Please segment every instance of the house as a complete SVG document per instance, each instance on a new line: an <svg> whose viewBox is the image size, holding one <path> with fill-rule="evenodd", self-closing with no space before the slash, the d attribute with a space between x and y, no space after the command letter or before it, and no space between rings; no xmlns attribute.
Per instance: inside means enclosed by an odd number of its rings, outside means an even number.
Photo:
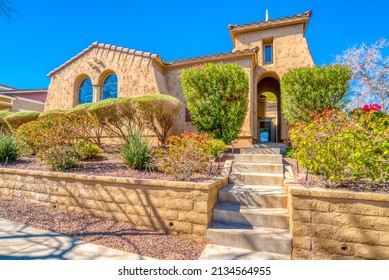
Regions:
<svg viewBox="0 0 389 280"><path fill-rule="evenodd" d="M242 67L249 77L250 84L249 99L249 109L241 132L238 141L240 146L248 146L259 141L259 132L264 128L270 130L270 142L286 142L288 138L288 126L284 121L281 111L281 100L280 79L289 69L314 65L304 34L313 12L310 11L293 16L239 25L229 25L228 29L233 43L233 48L230 52L169 62L164 61L159 55L151 53L96 42L48 74L51 80L46 101L45 110L52 109L67 109L81 103L98 101L105 98L127 96L135 96L147 94L168 94L176 97L185 104L180 81L180 71L203 63L236 63ZM176 134L186 131L195 131L194 127L187 116L187 112L184 106L175 120L172 132ZM267 101L264 92L272 92L277 98L272 120L268 121L266 115L259 112L262 103Z"/></svg>
<svg viewBox="0 0 389 280"><path fill-rule="evenodd" d="M4 85L0 85L0 110L5 111L17 112L22 111L43 111L45 102L47 95L47 89L19 89L12 87Z"/></svg>

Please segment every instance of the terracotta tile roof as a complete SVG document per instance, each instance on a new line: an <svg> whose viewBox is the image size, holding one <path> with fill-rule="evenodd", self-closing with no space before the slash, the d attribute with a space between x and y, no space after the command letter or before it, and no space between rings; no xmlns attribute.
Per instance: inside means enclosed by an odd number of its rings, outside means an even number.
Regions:
<svg viewBox="0 0 389 280"><path fill-rule="evenodd" d="M313 14L311 10L308 11L300 14L298 14L290 17L288 16L282 18L270 19L268 21L262 20L264 21L255 22L247 24L237 25L231 25L233 24L228 25L228 30L229 28L230 32L242 30L249 28L249 29L259 27L268 27L282 23L286 23L295 21L296 20L303 19L308 20L312 15Z"/></svg>
<svg viewBox="0 0 389 280"><path fill-rule="evenodd" d="M177 65L195 63L201 62L209 60L220 59L222 59L228 56L232 56L237 55L237 56L247 54L254 54L258 52L259 51L259 47L255 47L253 48L249 48L242 50L236 50L228 52L216 54L200 56L193 58L192 58L177 60L169 62L165 62L166 65Z"/></svg>
<svg viewBox="0 0 389 280"><path fill-rule="evenodd" d="M147 52L145 52L127 48L122 47L109 44L100 43L96 41L88 47L75 56L70 59L63 64L53 70L46 75L50 77L54 74L73 62L84 55L85 54L95 48L98 48L110 50L126 53L149 58L156 58L160 57L156 54L154 54Z"/></svg>

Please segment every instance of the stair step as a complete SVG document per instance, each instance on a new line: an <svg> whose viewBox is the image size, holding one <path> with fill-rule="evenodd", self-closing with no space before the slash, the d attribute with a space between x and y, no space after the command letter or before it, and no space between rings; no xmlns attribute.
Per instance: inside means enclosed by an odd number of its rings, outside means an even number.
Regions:
<svg viewBox="0 0 389 280"><path fill-rule="evenodd" d="M287 209L283 208L248 208L244 207L240 209L240 212L243 216L249 223L255 227L273 228L284 229L289 229L289 217Z"/></svg>
<svg viewBox="0 0 389 280"><path fill-rule="evenodd" d="M290 255L272 253L268 252L262 252L245 249L224 246L212 244L208 244L203 251L198 260L290 260Z"/></svg>
<svg viewBox="0 0 389 280"><path fill-rule="evenodd" d="M287 195L283 192L282 187L274 186L261 186L251 185L241 186L230 184L225 187L219 191L219 195L218 198L220 203L240 204L244 206L252 207L271 208L286 208L287 204Z"/></svg>
<svg viewBox="0 0 389 280"><path fill-rule="evenodd" d="M286 144L280 143L276 143L268 142L266 143L258 143L253 145L254 148L279 148L281 153L283 154L286 150Z"/></svg>
<svg viewBox="0 0 389 280"><path fill-rule="evenodd" d="M234 162L258 163L275 163L282 164L282 155L280 154L238 154L234 155Z"/></svg>
<svg viewBox="0 0 389 280"><path fill-rule="evenodd" d="M283 186L284 180L284 175L282 174L257 173L232 172L234 173L230 173L229 179L229 183L233 183L239 185L253 185L274 186Z"/></svg>
<svg viewBox="0 0 389 280"><path fill-rule="evenodd" d="M291 254L291 235L288 230L282 229L256 228L248 228L244 226L228 224L214 223L207 231L207 238L210 243L218 245L240 248L257 251L262 251L280 254Z"/></svg>
<svg viewBox="0 0 389 280"><path fill-rule="evenodd" d="M277 228L288 229L288 213L286 209L282 208L254 208L243 206L237 204L219 203L214 207L213 212L213 223L229 223L249 226L254 227Z"/></svg>
<svg viewBox="0 0 389 280"><path fill-rule="evenodd" d="M284 172L284 168L283 164L273 163L249 163L237 162L233 164L232 168L232 172L236 172L257 173L262 173L279 174L283 174Z"/></svg>
<svg viewBox="0 0 389 280"><path fill-rule="evenodd" d="M240 154L280 154L280 148L267 147L265 148L241 148L240 150Z"/></svg>

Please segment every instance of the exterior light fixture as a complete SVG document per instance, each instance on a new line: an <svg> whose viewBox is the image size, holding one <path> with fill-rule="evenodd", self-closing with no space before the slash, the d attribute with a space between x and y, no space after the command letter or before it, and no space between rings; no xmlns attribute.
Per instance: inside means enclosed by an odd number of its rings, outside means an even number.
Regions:
<svg viewBox="0 0 389 280"><path fill-rule="evenodd" d="M210 155L209 158L210 166L209 171L209 175L213 174L212 173L212 166L216 159L216 157L212 155Z"/></svg>
<svg viewBox="0 0 389 280"><path fill-rule="evenodd" d="M218 167L217 167L219 171L220 165L220 163L222 158L224 154L224 152L220 151L218 151L217 156L219 160L218 161Z"/></svg>
<svg viewBox="0 0 389 280"><path fill-rule="evenodd" d="M234 148L237 143L236 139L235 141L234 139L232 142L231 140L232 150L231 155L235 154L234 153Z"/></svg>

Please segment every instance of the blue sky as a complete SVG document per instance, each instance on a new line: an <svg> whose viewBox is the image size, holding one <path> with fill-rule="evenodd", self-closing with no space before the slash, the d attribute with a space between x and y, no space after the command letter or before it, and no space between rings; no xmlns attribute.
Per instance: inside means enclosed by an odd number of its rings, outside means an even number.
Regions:
<svg viewBox="0 0 389 280"><path fill-rule="evenodd" d="M346 49L362 42L371 43L382 37L389 38L389 22L388 17L389 1L383 0L358 1L352 0L268 0L222 1L200 0L193 1L175 0L156 1L110 0L68 0L64 1L42 0L10 0L17 12L11 21L0 19L0 83L20 88L47 88L50 81L45 75L81 51L95 41L146 51L158 54L166 61L228 51L232 50L232 43L227 28L227 24L241 24L264 20L265 10L269 9L270 18L289 16L311 10L313 14L307 30L306 37L314 60L317 65L332 63L337 55Z"/></svg>

